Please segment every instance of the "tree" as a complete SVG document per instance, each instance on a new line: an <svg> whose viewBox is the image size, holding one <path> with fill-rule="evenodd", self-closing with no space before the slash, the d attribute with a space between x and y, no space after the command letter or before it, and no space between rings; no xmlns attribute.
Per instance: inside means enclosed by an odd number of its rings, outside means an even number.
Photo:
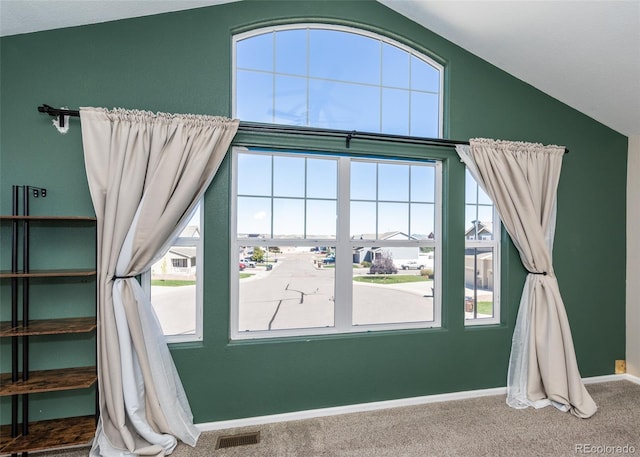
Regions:
<svg viewBox="0 0 640 457"><path fill-rule="evenodd" d="M255 247L254 248L253 253L251 259L252 260L256 262L262 262L264 259L264 251L261 247L257 246Z"/></svg>

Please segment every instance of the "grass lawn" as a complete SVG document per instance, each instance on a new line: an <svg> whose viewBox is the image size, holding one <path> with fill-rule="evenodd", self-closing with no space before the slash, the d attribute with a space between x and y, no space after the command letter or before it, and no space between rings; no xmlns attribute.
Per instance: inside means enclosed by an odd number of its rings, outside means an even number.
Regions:
<svg viewBox="0 0 640 457"><path fill-rule="evenodd" d="M416 282L424 282L429 280L428 278L417 275L372 275L370 276L357 276L353 278L354 281L377 284L394 284Z"/></svg>
<svg viewBox="0 0 640 457"><path fill-rule="evenodd" d="M493 314L493 302L483 301L478 301L477 306L477 310L478 314L494 315Z"/></svg>
<svg viewBox="0 0 640 457"><path fill-rule="evenodd" d="M152 280L151 283L152 286L159 286L176 287L190 285L195 285L197 281L191 280Z"/></svg>
<svg viewBox="0 0 640 457"><path fill-rule="evenodd" d="M249 273L239 273L239 279L242 279L247 278L253 276L253 274Z"/></svg>

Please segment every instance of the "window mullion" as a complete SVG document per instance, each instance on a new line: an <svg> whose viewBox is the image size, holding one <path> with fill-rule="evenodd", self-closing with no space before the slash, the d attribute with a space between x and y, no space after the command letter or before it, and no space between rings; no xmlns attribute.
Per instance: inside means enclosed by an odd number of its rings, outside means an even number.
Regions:
<svg viewBox="0 0 640 457"><path fill-rule="evenodd" d="M349 236L350 220L350 160L346 157L340 157L338 163L338 191L336 253L334 310L335 328L339 331L347 331L351 328L352 320L353 285L352 272L352 249Z"/></svg>

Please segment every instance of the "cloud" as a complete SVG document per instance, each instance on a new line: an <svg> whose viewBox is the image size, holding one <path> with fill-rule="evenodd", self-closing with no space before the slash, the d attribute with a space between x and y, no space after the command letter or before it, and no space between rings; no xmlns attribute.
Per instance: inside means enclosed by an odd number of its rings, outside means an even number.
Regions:
<svg viewBox="0 0 640 457"><path fill-rule="evenodd" d="M253 217L257 220L263 220L265 219L267 215L265 211L260 211L256 213L255 213Z"/></svg>

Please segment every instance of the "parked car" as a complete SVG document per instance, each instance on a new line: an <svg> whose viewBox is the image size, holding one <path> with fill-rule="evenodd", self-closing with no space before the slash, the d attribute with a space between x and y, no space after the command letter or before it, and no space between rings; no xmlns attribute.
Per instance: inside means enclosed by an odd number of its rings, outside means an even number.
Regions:
<svg viewBox="0 0 640 457"><path fill-rule="evenodd" d="M369 274L396 274L398 270L393 263L390 262L386 263L375 263L370 267Z"/></svg>
<svg viewBox="0 0 640 457"><path fill-rule="evenodd" d="M419 262L414 260L410 260L402 264L401 267L403 270L416 269L421 270L425 268L425 264L420 264Z"/></svg>
<svg viewBox="0 0 640 457"><path fill-rule="evenodd" d="M239 263L239 270L241 271L245 270L246 267L244 263L240 262Z"/></svg>
<svg viewBox="0 0 640 457"><path fill-rule="evenodd" d="M325 264L328 264L335 263L335 255L330 254L321 261Z"/></svg>
<svg viewBox="0 0 640 457"><path fill-rule="evenodd" d="M256 266L255 262L249 258L245 258L239 261L244 264L246 268L255 268Z"/></svg>

